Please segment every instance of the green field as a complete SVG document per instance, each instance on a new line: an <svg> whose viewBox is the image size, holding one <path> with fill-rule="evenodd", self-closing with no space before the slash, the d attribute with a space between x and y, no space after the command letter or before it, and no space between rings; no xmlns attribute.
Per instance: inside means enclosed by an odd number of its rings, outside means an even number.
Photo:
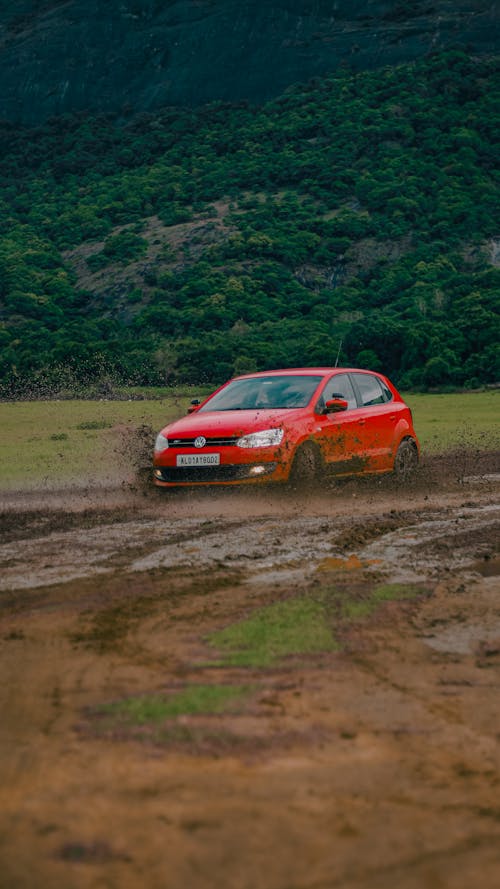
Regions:
<svg viewBox="0 0 500 889"><path fill-rule="evenodd" d="M69 482L76 484L114 484L118 482L133 480L142 440L140 433L141 427L151 427L156 431L169 421L184 414L190 401L198 392L184 390L155 400L109 401L66 400L58 401L8 402L0 403L0 489L65 485Z"/></svg>
<svg viewBox="0 0 500 889"><path fill-rule="evenodd" d="M421 444L423 453L428 452L436 453L464 449L497 450L500 446L500 389L481 392L471 392L448 394L420 394L405 395L405 399L411 408L413 415L415 428Z"/></svg>
<svg viewBox="0 0 500 889"><path fill-rule="evenodd" d="M0 403L0 488L4 490L44 486L52 487L70 482L74 484L112 484L133 480L141 449L147 448L149 426L156 432L169 421L184 414L192 397L203 393L198 390L183 390L178 392L166 391L158 398L130 401L87 401L79 400ZM498 449L500 442L500 394L498 390L452 394L412 395L407 397L424 453L476 448L482 450Z"/></svg>

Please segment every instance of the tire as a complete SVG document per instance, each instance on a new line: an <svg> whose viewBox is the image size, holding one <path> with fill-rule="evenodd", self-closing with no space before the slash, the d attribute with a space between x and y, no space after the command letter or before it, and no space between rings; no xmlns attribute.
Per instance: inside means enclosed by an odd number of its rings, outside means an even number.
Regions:
<svg viewBox="0 0 500 889"><path fill-rule="evenodd" d="M411 439L406 439L399 445L394 462L394 475L398 481L405 482L414 476L416 470L418 465L418 452L415 442Z"/></svg>
<svg viewBox="0 0 500 889"><path fill-rule="evenodd" d="M310 442L306 442L298 447L295 453L289 479L290 483L295 487L312 486L318 481L321 473L322 465L321 455L318 448Z"/></svg>

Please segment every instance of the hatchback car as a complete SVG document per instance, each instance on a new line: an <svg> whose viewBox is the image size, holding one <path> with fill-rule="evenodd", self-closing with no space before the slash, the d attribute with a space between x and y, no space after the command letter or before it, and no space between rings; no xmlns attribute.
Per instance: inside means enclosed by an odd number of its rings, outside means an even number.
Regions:
<svg viewBox="0 0 500 889"><path fill-rule="evenodd" d="M383 375L368 370L341 368L298 368L249 374L232 379L201 402L193 401L187 416L166 426L156 438L153 462L154 481L158 486L168 487L189 485L246 484L260 482L309 482L327 471L339 476L395 472L401 479L409 476L418 463L419 445L413 426L411 411L390 381Z"/></svg>

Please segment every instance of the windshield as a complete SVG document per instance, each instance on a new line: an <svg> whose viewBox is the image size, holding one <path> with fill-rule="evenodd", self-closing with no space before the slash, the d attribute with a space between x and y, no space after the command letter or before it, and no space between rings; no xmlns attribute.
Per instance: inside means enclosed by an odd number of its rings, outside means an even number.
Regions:
<svg viewBox="0 0 500 889"><path fill-rule="evenodd" d="M235 380L231 382L211 398L201 407L199 411L217 411L232 410L302 408L308 404L323 377L310 375L277 375Z"/></svg>

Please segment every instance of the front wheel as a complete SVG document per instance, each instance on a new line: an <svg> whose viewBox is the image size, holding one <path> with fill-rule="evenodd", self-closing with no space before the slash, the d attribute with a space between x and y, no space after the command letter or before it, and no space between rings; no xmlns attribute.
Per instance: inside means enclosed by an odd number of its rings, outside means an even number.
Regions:
<svg viewBox="0 0 500 889"><path fill-rule="evenodd" d="M317 447L310 442L306 442L298 447L294 457L289 479L290 483L294 486L309 486L317 482L321 473L322 465L321 455Z"/></svg>
<svg viewBox="0 0 500 889"><path fill-rule="evenodd" d="M416 443L411 439L406 439L399 445L394 462L394 474L397 479L403 482L408 481L415 473L418 463L418 453Z"/></svg>

